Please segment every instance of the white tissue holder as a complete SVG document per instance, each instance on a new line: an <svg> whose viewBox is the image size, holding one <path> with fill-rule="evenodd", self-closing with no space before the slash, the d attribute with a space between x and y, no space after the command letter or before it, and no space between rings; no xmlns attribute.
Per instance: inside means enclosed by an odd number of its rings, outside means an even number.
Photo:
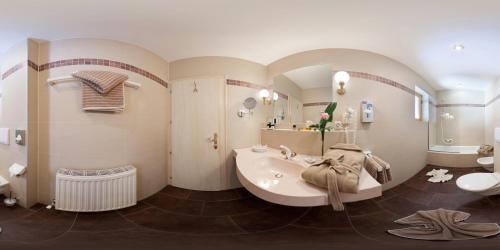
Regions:
<svg viewBox="0 0 500 250"><path fill-rule="evenodd" d="M13 164L13 165L9 167L8 172L9 170L10 177L18 177L23 175L26 171L26 166L21 165L16 163Z"/></svg>

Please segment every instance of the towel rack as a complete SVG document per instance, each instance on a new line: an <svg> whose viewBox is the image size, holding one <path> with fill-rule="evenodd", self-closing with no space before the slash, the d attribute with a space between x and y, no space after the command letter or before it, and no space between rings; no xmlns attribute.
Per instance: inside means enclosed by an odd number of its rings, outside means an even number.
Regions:
<svg viewBox="0 0 500 250"><path fill-rule="evenodd" d="M53 85L66 82L71 82L77 80L77 79L71 76L64 76L62 77L56 77L47 79L47 81L49 85ZM142 85L139 83L133 82L128 80L124 82L124 86L136 89L140 88Z"/></svg>

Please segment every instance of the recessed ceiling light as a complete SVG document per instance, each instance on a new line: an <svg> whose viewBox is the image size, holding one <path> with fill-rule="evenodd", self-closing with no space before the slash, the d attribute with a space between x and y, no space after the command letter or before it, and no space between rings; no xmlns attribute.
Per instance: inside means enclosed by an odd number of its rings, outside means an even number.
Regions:
<svg viewBox="0 0 500 250"><path fill-rule="evenodd" d="M462 44L455 44L454 46L453 44L453 49L456 51L463 51L465 48L466 47Z"/></svg>

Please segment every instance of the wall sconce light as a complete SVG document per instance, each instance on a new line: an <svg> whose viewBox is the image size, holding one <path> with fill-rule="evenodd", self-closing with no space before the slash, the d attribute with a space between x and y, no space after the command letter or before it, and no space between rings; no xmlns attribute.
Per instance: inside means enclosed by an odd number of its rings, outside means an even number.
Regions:
<svg viewBox="0 0 500 250"><path fill-rule="evenodd" d="M350 75L346 72L344 71L340 71L336 73L335 72L334 79L336 83L337 81L338 86L337 93L340 95L344 95L346 92L346 85L350 79Z"/></svg>
<svg viewBox="0 0 500 250"><path fill-rule="evenodd" d="M270 105L272 101L273 100L269 99L270 94L269 90L265 89L263 89L259 92L259 96L262 98L264 106L265 105Z"/></svg>

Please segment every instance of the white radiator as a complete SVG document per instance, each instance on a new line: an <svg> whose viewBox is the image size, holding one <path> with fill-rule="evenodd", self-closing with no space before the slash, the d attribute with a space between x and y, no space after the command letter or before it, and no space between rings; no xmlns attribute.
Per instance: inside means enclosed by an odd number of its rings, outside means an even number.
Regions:
<svg viewBox="0 0 500 250"><path fill-rule="evenodd" d="M137 201L136 180L136 168L132 166L127 166L112 169L94 170L81 170L59 169L56 175L56 183L55 206L57 210L80 212L94 212L114 210L136 205Z"/></svg>

